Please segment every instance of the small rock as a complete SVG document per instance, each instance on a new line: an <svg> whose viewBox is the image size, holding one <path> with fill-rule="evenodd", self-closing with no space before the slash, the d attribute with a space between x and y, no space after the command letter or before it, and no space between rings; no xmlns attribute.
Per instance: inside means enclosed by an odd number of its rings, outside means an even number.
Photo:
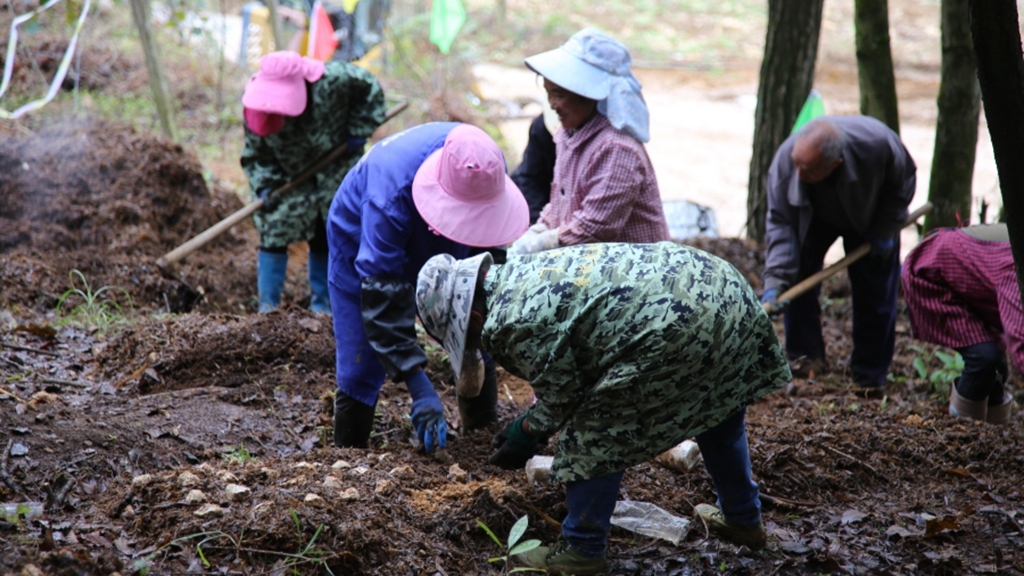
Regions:
<svg viewBox="0 0 1024 576"><path fill-rule="evenodd" d="M458 463L454 463L449 468L448 479L457 482L464 483L468 481L468 473L460 467Z"/></svg>
<svg viewBox="0 0 1024 576"><path fill-rule="evenodd" d="M135 516L135 511L132 505L127 505L122 513L122 517L127 520L132 520Z"/></svg>
<svg viewBox="0 0 1024 576"><path fill-rule="evenodd" d="M551 468L553 461L553 457L549 456L534 456L526 462L525 469L527 478L531 485L538 483L545 483L550 477Z"/></svg>
<svg viewBox="0 0 1024 576"><path fill-rule="evenodd" d="M382 479L377 482L375 488L375 493L382 496L387 496L394 492L396 486L395 482L389 479Z"/></svg>
<svg viewBox="0 0 1024 576"><path fill-rule="evenodd" d="M360 499L360 495L357 489L352 486L341 493L340 498L344 501L356 501Z"/></svg>
<svg viewBox="0 0 1024 576"><path fill-rule="evenodd" d="M185 498L185 502L191 504L201 503L206 502L207 498L205 494L201 490L195 489L191 489L188 493Z"/></svg>
<svg viewBox="0 0 1024 576"><path fill-rule="evenodd" d="M238 478L234 474L227 470L220 470L217 472L217 476L222 482L234 483L238 482Z"/></svg>
<svg viewBox="0 0 1024 576"><path fill-rule="evenodd" d="M201 518L210 517L220 517L224 515L224 510L220 506L210 503L206 503L193 513L194 515Z"/></svg>
<svg viewBox="0 0 1024 576"><path fill-rule="evenodd" d="M45 573L39 568L33 564L29 564L24 567L20 573L20 576L45 576Z"/></svg>
<svg viewBox="0 0 1024 576"><path fill-rule="evenodd" d="M180 474L177 479L178 484L183 487L191 487L199 485L200 479L197 475L191 472L186 471Z"/></svg>
<svg viewBox="0 0 1024 576"><path fill-rule="evenodd" d="M11 446L10 451L10 455L15 457L19 456L23 456L27 454L30 450L25 445L19 442L16 442Z"/></svg>
<svg viewBox="0 0 1024 576"><path fill-rule="evenodd" d="M260 469L260 474L266 479L272 481L277 479L280 475L280 471L270 468L264 467Z"/></svg>
<svg viewBox="0 0 1024 576"><path fill-rule="evenodd" d="M353 468L351 471L352 474L361 476L369 472L369 468L365 466L358 466L360 467Z"/></svg>
<svg viewBox="0 0 1024 576"><path fill-rule="evenodd" d="M323 486L328 489L335 490L341 490L343 486L342 482L334 476L326 476L323 482Z"/></svg>
<svg viewBox="0 0 1024 576"><path fill-rule="evenodd" d="M323 507L327 504L322 497L316 494L312 493L307 493L304 498L304 502L311 505L319 507Z"/></svg>
<svg viewBox="0 0 1024 576"><path fill-rule="evenodd" d="M237 484L228 484L225 489L225 496L229 502L239 502L248 498L251 493L250 489L244 486Z"/></svg>
<svg viewBox="0 0 1024 576"><path fill-rule="evenodd" d="M343 460L339 460L332 464L331 468L335 470L348 469L353 466L348 462Z"/></svg>
<svg viewBox="0 0 1024 576"><path fill-rule="evenodd" d="M302 461L292 465L293 469L299 469L316 470L316 465L312 463Z"/></svg>
<svg viewBox="0 0 1024 576"><path fill-rule="evenodd" d="M143 475L135 476L132 480L132 489L140 489L148 485L153 481L154 477L149 474L141 474Z"/></svg>
<svg viewBox="0 0 1024 576"><path fill-rule="evenodd" d="M396 477L410 477L414 475L414 469L409 465L404 465L393 468L390 472L389 475Z"/></svg>
<svg viewBox="0 0 1024 576"><path fill-rule="evenodd" d="M385 452L378 455L377 458L378 462L382 462L390 456L390 453Z"/></svg>

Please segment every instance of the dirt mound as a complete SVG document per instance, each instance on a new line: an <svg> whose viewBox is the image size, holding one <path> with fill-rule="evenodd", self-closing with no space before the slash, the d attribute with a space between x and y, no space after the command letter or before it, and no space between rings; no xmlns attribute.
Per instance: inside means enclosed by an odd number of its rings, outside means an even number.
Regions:
<svg viewBox="0 0 1024 576"><path fill-rule="evenodd" d="M23 305L39 310L52 309L60 295L70 288L69 271L78 269L93 292L106 285L126 290L136 308L187 311L205 299L205 306L236 308L252 297L252 263L236 261L235 254L252 254L246 246L255 244L253 226L246 222L214 240L181 269L180 276L164 276L153 264L157 258L240 208L242 203L227 190L207 188L198 159L177 145L115 124L82 120L52 125L33 135L0 141L0 213L0 274L6 286L0 296L0 306Z"/></svg>

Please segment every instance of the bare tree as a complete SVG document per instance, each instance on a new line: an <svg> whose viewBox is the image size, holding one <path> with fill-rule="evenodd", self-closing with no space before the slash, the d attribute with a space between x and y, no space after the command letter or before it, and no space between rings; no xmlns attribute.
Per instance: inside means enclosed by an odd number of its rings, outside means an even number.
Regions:
<svg viewBox="0 0 1024 576"><path fill-rule="evenodd" d="M1024 260L1024 162L1019 161L1024 150L1024 53L1022 53L1016 0L969 0L970 23L977 62L981 94L994 152L1012 249L1017 268L1018 286L1023 287L1021 264Z"/></svg>
<svg viewBox="0 0 1024 576"><path fill-rule="evenodd" d="M925 219L925 230L969 222L971 218L972 182L978 134L978 123L980 111L980 95L977 77L977 68L971 35L968 0L942 0L941 11L942 61L935 143L929 186L929 200L935 208Z"/></svg>
<svg viewBox="0 0 1024 576"><path fill-rule="evenodd" d="M151 32L151 21L148 0L130 0L133 18L137 28L144 51L150 85L164 135L171 140L177 140L177 133L172 105L166 80L156 44Z"/></svg>
<svg viewBox="0 0 1024 576"><path fill-rule="evenodd" d="M899 133L898 107L890 45L888 13L888 0L855 0L855 38L860 96L860 114L871 116L883 122L895 132Z"/></svg>
<svg viewBox="0 0 1024 576"><path fill-rule="evenodd" d="M766 174L777 149L790 133L798 114L812 87L823 6L823 0L790 1L780 0L768 0L768 23L764 58L762 62L755 115L755 129L748 184L748 209L747 236L759 242L763 241L765 231L766 199Z"/></svg>

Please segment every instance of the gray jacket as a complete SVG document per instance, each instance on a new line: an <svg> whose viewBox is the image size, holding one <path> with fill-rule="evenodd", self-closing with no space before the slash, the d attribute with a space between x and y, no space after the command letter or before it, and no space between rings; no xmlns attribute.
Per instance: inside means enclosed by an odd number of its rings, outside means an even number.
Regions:
<svg viewBox="0 0 1024 576"><path fill-rule="evenodd" d="M898 233L908 216L907 208L916 191L916 166L897 134L880 121L866 116L828 116L823 118L838 126L846 136L842 156L843 161L827 182L835 188L835 197L847 214L856 231L864 236L891 237ZM768 172L767 189L768 206L766 232L767 249L764 287L784 290L797 282L801 249L813 217L807 186L799 180L791 159L791 155L796 135L790 135L779 148Z"/></svg>

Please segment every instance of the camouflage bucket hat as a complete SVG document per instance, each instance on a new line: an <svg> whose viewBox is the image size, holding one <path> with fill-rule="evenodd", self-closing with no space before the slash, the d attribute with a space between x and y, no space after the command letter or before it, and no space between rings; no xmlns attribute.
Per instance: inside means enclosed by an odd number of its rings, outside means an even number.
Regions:
<svg viewBox="0 0 1024 576"><path fill-rule="evenodd" d="M456 379L460 377L463 366L469 318L478 276L487 273L493 261L492 255L486 252L470 258L459 261L447 254L437 255L428 260L419 272L416 289L416 299L420 318L427 332L440 341L449 357Z"/></svg>

